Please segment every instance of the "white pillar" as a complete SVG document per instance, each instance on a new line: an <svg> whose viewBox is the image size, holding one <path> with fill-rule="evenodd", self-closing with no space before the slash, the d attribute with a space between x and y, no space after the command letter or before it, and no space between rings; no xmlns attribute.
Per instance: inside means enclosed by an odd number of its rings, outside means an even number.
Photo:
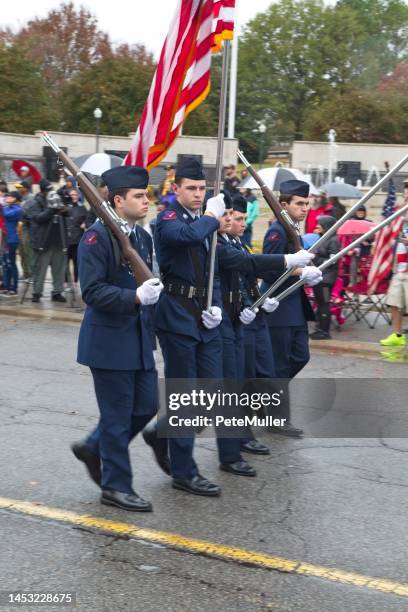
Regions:
<svg viewBox="0 0 408 612"><path fill-rule="evenodd" d="M234 38L232 42L231 68L230 73L229 105L228 124L228 138L235 138L235 127L236 105L237 78L238 60L238 47L239 43L238 30L237 9L235 9L235 25Z"/></svg>

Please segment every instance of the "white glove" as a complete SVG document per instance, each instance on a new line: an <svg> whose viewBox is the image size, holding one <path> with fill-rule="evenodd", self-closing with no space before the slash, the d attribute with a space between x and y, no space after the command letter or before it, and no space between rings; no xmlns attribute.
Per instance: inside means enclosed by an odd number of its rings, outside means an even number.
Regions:
<svg viewBox="0 0 408 612"><path fill-rule="evenodd" d="M252 323L255 318L258 311L257 309L254 311L249 308L244 308L246 309L243 309L239 316L239 319L242 324L247 325L251 323Z"/></svg>
<svg viewBox="0 0 408 612"><path fill-rule="evenodd" d="M224 194L221 193L216 196L211 198L207 201L206 208L206 212L212 213L215 217L217 219L221 218L225 212Z"/></svg>
<svg viewBox="0 0 408 612"><path fill-rule="evenodd" d="M276 298L272 297L273 298L266 298L263 304L262 303L262 308L265 312L270 313L274 312L279 306L279 302Z"/></svg>
<svg viewBox="0 0 408 612"><path fill-rule="evenodd" d="M213 329L219 325L222 320L222 313L221 308L217 306L214 306L207 310L202 311L202 319L204 326L208 329Z"/></svg>
<svg viewBox="0 0 408 612"><path fill-rule="evenodd" d="M163 288L163 284L161 282L158 278L153 278L147 280L140 286L136 290L136 295L139 300L140 304L145 305L150 305L155 304L158 300L161 292Z"/></svg>
<svg viewBox="0 0 408 612"><path fill-rule="evenodd" d="M302 272L300 278L302 280L310 287L316 285L322 281L322 272L317 267L311 266L307 266L302 269Z"/></svg>
<svg viewBox="0 0 408 612"><path fill-rule="evenodd" d="M285 260L288 268L295 268L300 267L302 268L306 266L311 262L315 255L305 250L301 250L294 254L289 254L285 255Z"/></svg>

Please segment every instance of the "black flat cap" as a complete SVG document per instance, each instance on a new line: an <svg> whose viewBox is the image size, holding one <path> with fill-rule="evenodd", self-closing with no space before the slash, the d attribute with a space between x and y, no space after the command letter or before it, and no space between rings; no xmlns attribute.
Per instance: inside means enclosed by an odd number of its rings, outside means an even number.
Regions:
<svg viewBox="0 0 408 612"><path fill-rule="evenodd" d="M177 165L175 174L176 178L185 178L193 180L207 180L201 163L197 159L186 157Z"/></svg>
<svg viewBox="0 0 408 612"><path fill-rule="evenodd" d="M292 179L293 180L288 180L281 183L279 188L281 194L289 195L293 195L301 197L309 197L309 193L310 187L308 183L304 181Z"/></svg>
<svg viewBox="0 0 408 612"><path fill-rule="evenodd" d="M119 166L110 169L102 173L101 177L110 192L122 189L146 189L149 181L149 175L146 169L136 166Z"/></svg>
<svg viewBox="0 0 408 612"><path fill-rule="evenodd" d="M232 206L233 210L244 213L248 212L247 211L247 200L240 194L236 194L232 199Z"/></svg>

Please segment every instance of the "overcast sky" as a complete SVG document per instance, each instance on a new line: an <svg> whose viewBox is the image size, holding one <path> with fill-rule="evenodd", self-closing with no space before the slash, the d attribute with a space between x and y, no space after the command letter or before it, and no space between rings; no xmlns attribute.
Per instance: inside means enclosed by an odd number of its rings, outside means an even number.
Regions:
<svg viewBox="0 0 408 612"><path fill-rule="evenodd" d="M168 26L179 0L73 0L76 7L83 5L98 19L100 28L109 34L113 42L142 43L158 57L168 30ZM45 17L50 10L59 6L60 2L56 0L19 0L15 3L3 1L0 15L1 25L18 29L31 19L35 17ZM245 23L257 13L262 12L272 4L274 0L237 0L237 18L240 25Z"/></svg>

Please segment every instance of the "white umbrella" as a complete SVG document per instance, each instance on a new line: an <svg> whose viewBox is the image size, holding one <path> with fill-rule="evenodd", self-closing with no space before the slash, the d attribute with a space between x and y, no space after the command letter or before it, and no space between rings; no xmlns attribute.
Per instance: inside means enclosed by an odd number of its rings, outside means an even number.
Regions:
<svg viewBox="0 0 408 612"><path fill-rule="evenodd" d="M310 194L318 194L318 190L313 184L309 176L297 169L292 168L274 167L272 168L265 168L258 171L258 173L266 185L273 191L279 191L281 182L295 179L307 182L310 186ZM249 189L256 189L260 187L253 177L249 176L240 184L240 188Z"/></svg>
<svg viewBox="0 0 408 612"><path fill-rule="evenodd" d="M341 182L334 182L330 183L326 183L320 187L320 191L325 192L328 197L336 197L344 199L359 199L363 197L363 193L353 186L347 183Z"/></svg>
<svg viewBox="0 0 408 612"><path fill-rule="evenodd" d="M75 163L79 166L80 170L100 177L102 173L114 167L122 165L123 160L119 156L111 155L104 153L96 153L91 155L83 155L75 159Z"/></svg>

